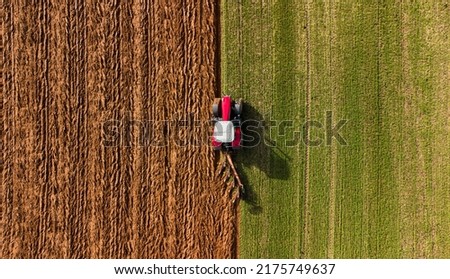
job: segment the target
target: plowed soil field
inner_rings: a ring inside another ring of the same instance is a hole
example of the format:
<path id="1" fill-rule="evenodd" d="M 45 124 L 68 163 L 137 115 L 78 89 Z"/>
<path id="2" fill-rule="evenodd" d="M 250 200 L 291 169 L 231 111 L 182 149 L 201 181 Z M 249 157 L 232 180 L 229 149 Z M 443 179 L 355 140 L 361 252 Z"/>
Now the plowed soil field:
<path id="1" fill-rule="evenodd" d="M 193 1 L 67 1 L 63 4 L 36 3 L 4 0 L 2 12 L 2 166 L 0 248 L 0 258 L 228 258 L 236 256 L 236 208 L 231 201 L 229 188 L 216 173 L 220 160 L 207 144 L 208 134 L 205 125 L 192 125 L 210 119 L 210 105 L 219 92 L 218 43 L 219 17 L 217 4 L 213 0 Z"/>

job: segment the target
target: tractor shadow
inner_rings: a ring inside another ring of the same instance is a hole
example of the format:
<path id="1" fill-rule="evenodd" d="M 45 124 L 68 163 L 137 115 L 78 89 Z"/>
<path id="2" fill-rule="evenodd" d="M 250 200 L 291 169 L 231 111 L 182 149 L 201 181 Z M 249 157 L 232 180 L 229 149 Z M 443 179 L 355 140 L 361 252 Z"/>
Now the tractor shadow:
<path id="1" fill-rule="evenodd" d="M 252 184 L 255 182 L 254 178 L 252 183 L 247 175 L 243 170 L 243 168 L 255 167 L 265 174 L 269 179 L 286 180 L 289 178 L 290 174 L 289 156 L 283 152 L 277 144 L 268 138 L 268 124 L 264 122 L 264 118 L 250 103 L 245 103 L 243 113 L 244 117 L 242 125 L 243 139 L 243 146 L 236 156 L 237 167 L 244 187 L 243 200 L 248 206 L 249 213 L 257 215 L 262 212 L 261 200 Z"/>

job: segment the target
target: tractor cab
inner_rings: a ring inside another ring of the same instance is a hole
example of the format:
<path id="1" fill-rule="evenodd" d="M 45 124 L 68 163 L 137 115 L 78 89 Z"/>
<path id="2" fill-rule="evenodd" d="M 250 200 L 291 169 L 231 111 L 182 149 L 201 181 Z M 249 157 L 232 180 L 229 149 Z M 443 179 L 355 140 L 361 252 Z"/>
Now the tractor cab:
<path id="1" fill-rule="evenodd" d="M 230 143 L 234 141 L 235 135 L 234 130 L 234 126 L 232 121 L 217 121 L 214 126 L 213 136 L 216 141 L 222 143 Z"/>

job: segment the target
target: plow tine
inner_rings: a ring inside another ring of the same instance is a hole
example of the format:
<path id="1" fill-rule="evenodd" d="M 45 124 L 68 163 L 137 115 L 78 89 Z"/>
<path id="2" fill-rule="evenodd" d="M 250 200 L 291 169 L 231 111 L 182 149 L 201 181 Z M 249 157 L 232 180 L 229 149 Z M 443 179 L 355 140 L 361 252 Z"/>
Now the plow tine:
<path id="1" fill-rule="evenodd" d="M 226 168 L 226 163 L 227 163 L 225 160 L 224 163 L 223 161 L 218 169 L 217 174 L 217 175 L 221 175 L 224 171 Z"/>
<path id="2" fill-rule="evenodd" d="M 220 175 L 224 174 L 223 183 L 225 183 L 229 185 L 231 185 L 227 183 L 231 182 L 232 186 L 229 192 L 233 204 L 235 204 L 239 201 L 244 190 L 244 187 L 238 174 L 233 162 L 230 154 L 226 152 L 225 157 L 226 155 L 226 160 L 222 163 L 218 169 L 218 175 Z M 227 162 L 229 166 L 227 169 Z M 232 181 L 229 180 L 232 178 Z"/>
<path id="3" fill-rule="evenodd" d="M 230 166 L 234 176 L 236 180 L 238 185 L 237 185 L 241 190 L 243 187 L 243 185 L 237 172 L 234 165 L 232 160 L 230 154 L 226 154 L 227 160 Z"/>

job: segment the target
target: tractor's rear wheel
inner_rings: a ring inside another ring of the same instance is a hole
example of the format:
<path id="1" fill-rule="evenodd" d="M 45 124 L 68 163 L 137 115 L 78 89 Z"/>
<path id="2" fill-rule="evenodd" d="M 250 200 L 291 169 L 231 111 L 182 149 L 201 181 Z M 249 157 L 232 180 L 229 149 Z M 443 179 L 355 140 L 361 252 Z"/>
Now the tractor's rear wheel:
<path id="1" fill-rule="evenodd" d="M 234 105 L 236 114 L 239 115 L 242 113 L 242 99 L 240 98 L 236 100 Z"/>
<path id="2" fill-rule="evenodd" d="M 221 98 L 215 98 L 214 101 L 212 108 L 213 116 L 216 117 L 220 117 L 220 104 Z"/>

